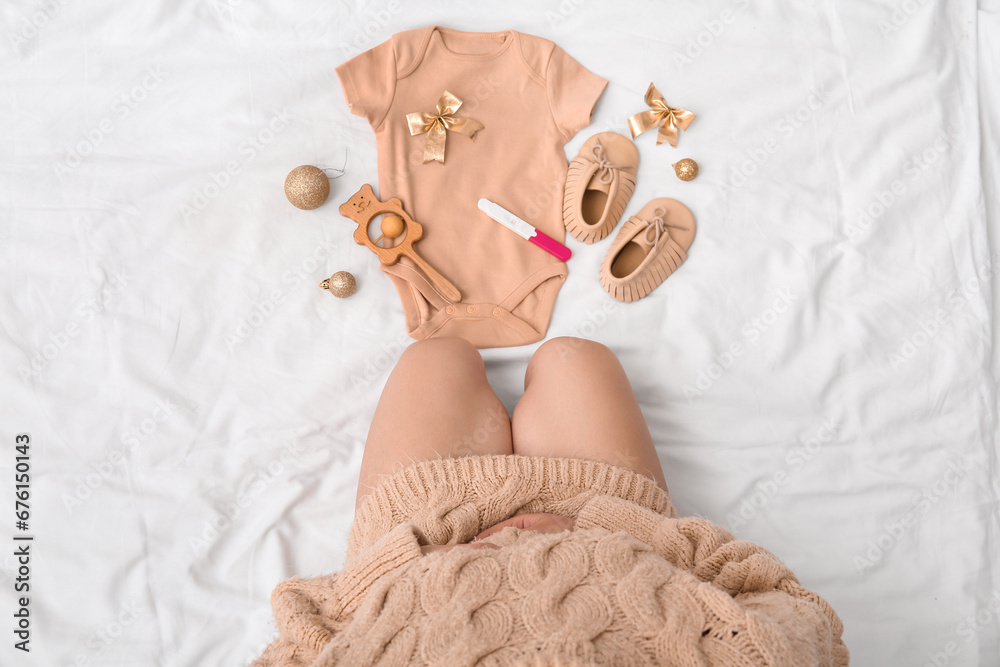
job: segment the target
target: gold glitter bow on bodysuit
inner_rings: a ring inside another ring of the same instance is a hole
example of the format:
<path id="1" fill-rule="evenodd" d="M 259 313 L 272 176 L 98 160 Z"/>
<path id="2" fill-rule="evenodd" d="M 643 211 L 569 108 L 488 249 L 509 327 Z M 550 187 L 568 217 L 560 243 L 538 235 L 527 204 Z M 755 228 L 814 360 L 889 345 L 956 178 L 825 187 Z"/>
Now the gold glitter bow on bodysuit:
<path id="1" fill-rule="evenodd" d="M 406 116 L 410 134 L 414 136 L 427 132 L 428 136 L 425 143 L 423 160 L 424 164 L 434 159 L 443 164 L 445 160 L 445 149 L 448 130 L 458 132 L 467 136 L 474 141 L 476 132 L 485 128 L 483 125 L 472 119 L 458 117 L 454 115 L 462 104 L 461 100 L 446 90 L 439 99 L 435 114 L 419 112 L 410 113 Z"/>
<path id="2" fill-rule="evenodd" d="M 681 108 L 670 107 L 652 82 L 645 95 L 646 104 L 652 108 L 629 117 L 628 122 L 633 139 L 642 133 L 655 127 L 659 126 L 657 146 L 667 140 L 676 149 L 678 137 L 678 130 L 686 130 L 690 124 L 696 118 L 696 114 Z"/>

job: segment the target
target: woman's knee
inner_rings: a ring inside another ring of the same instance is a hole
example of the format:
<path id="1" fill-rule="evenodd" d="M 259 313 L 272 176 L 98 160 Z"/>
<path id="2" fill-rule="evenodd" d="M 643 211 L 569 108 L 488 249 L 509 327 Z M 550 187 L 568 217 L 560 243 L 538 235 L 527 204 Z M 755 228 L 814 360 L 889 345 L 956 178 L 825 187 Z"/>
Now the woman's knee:
<path id="1" fill-rule="evenodd" d="M 470 343 L 463 339 L 455 337 L 444 337 L 418 340 L 411 344 L 405 349 L 396 366 L 417 367 L 428 371 L 441 372 L 458 369 L 464 371 L 485 369 L 484 363 L 477 349 Z"/>
<path id="2" fill-rule="evenodd" d="M 548 340 L 537 349 L 529 362 L 525 378 L 526 385 L 532 376 L 541 369 L 557 367 L 564 372 L 567 365 L 579 366 L 586 368 L 593 368 L 612 362 L 616 365 L 619 363 L 615 354 L 610 348 L 598 342 L 586 339 L 568 336 L 562 336 Z"/>

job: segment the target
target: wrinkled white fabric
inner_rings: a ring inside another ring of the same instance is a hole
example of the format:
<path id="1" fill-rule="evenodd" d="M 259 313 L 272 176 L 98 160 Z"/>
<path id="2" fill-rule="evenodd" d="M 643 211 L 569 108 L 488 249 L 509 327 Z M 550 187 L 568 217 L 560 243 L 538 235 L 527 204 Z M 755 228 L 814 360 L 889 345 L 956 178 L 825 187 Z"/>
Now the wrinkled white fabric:
<path id="1" fill-rule="evenodd" d="M 780 2 L 733 0 L 683 3 L 511 2 L 468 6 L 447 2 L 142 2 L 0 2 L 0 407 L 0 501 L 13 510 L 14 434 L 32 435 L 32 661 L 40 665 L 246 665 L 275 633 L 268 596 L 279 580 L 339 570 L 343 563 L 364 439 L 384 381 L 408 341 L 396 291 L 336 208 L 363 184 L 377 180 L 375 141 L 365 121 L 349 114 L 333 67 L 403 30 L 438 24 L 461 30 L 517 29 L 550 39 L 610 84 L 596 107 L 593 124 L 565 147 L 569 159 L 594 132 L 626 130 L 652 80 L 668 102 L 699 114 L 674 149 L 647 133 L 635 139 L 641 158 L 626 219 L 654 197 L 677 197 L 695 214 L 699 232 L 682 267 L 650 296 L 634 304 L 615 303 L 599 286 L 598 269 L 613 236 L 590 247 L 576 242 L 547 334 L 592 337 L 619 353 L 652 430 L 678 512 L 705 517 L 778 554 L 809 589 L 821 591 L 845 622 L 845 640 L 857 665 L 992 664 L 1000 651 L 997 353 L 1000 102 L 1000 4 L 997 0 Z M 340 168 L 347 150 L 347 174 L 331 182 L 330 201 L 314 211 L 297 210 L 283 198 L 284 176 L 301 163 Z M 520 395 L 530 347 L 483 351 L 491 380 L 509 410 Z M 8 513 L 0 565 L 0 609 L 13 614 L 18 563 L 10 546 L 14 518 Z M 336 300 L 316 285 L 339 269 L 356 275 L 358 292 Z M 670 165 L 686 156 L 698 161 L 701 174 L 689 183 L 678 181 Z M 20 664 L 9 617 L 0 664 Z"/>

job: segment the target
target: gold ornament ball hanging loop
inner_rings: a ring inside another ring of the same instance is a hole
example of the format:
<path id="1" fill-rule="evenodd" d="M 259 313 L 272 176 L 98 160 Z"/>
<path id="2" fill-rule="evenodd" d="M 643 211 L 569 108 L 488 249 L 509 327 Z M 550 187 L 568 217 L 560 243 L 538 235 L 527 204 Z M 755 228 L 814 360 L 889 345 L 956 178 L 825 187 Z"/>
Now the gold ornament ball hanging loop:
<path id="1" fill-rule="evenodd" d="M 293 205 L 302 210 L 312 210 L 323 204 L 329 196 L 330 190 L 330 179 L 342 176 L 346 171 L 347 156 L 345 151 L 345 158 L 344 165 L 340 168 L 322 168 L 311 165 L 302 165 L 294 169 L 287 175 L 284 186 L 286 197 Z M 327 176 L 326 171 L 336 172 L 334 176 Z"/>
<path id="2" fill-rule="evenodd" d="M 322 281 L 319 285 L 322 289 L 330 291 L 331 294 L 340 298 L 345 298 L 351 296 L 356 290 L 357 285 L 354 276 L 350 273 L 346 271 L 338 271 L 329 278 Z"/>

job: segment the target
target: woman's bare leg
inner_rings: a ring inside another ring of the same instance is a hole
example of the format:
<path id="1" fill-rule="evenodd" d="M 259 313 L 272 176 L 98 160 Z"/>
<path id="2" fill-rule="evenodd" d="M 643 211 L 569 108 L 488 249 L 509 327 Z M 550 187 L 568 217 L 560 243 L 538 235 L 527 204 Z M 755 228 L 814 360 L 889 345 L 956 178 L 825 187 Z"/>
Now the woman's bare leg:
<path id="1" fill-rule="evenodd" d="M 523 455 L 591 459 L 629 468 L 655 480 L 664 490 L 668 487 L 647 425 L 628 379 L 618 359 L 608 347 L 592 341 L 569 337 L 553 338 L 541 345 L 531 358 L 525 376 L 525 393 L 516 406 L 512 420 L 513 453 Z"/>
<path id="2" fill-rule="evenodd" d="M 372 491 L 382 477 L 420 460 L 487 454 L 512 454 L 510 421 L 505 408 L 488 383 L 482 358 L 476 348 L 466 341 L 456 338 L 438 338 L 416 341 L 405 350 L 386 382 L 370 427 L 363 456 L 356 502 Z"/>

